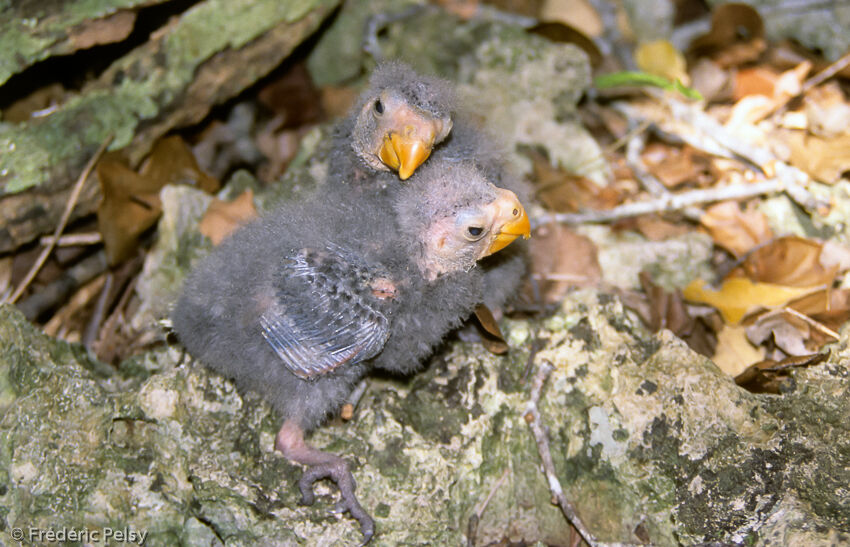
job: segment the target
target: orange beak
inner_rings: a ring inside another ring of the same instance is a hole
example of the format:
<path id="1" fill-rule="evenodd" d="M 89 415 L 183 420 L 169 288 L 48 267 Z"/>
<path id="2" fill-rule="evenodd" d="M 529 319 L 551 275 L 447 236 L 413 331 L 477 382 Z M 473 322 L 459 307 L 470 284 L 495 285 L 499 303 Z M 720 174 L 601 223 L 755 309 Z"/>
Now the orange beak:
<path id="1" fill-rule="evenodd" d="M 483 256 L 488 256 L 503 249 L 520 236 L 527 240 L 530 236 L 530 223 L 524 208 L 514 193 L 508 190 L 499 188 L 497 198 L 490 206 L 497 208 L 492 232 L 493 236 L 489 246 Z"/>
<path id="2" fill-rule="evenodd" d="M 383 163 L 392 169 L 398 171 L 399 176 L 403 181 L 410 177 L 415 171 L 430 155 L 436 135 L 434 130 L 417 131 L 413 125 L 406 125 L 402 134 L 393 131 L 385 135 L 382 146 L 379 152 L 379 157 Z"/>

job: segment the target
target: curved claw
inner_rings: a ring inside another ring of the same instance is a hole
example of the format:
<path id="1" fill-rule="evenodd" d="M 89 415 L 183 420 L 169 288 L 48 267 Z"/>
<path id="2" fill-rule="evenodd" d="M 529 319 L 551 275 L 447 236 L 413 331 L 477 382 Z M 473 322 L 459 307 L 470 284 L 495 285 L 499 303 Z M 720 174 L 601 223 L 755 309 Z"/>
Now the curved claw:
<path id="1" fill-rule="evenodd" d="M 298 484 L 302 497 L 298 504 L 311 507 L 315 500 L 315 495 L 313 491 L 313 484 L 319 477 L 312 478 L 308 476 L 308 472 L 305 472 L 300 480 Z"/>
<path id="2" fill-rule="evenodd" d="M 341 512 L 347 511 L 351 516 L 360 523 L 361 533 L 363 536 L 361 547 L 369 543 L 373 537 L 375 532 L 375 523 L 368 513 L 363 509 L 356 498 L 352 496 L 352 499 L 347 501 L 343 497 L 337 505 L 337 509 Z"/>
<path id="3" fill-rule="evenodd" d="M 313 490 L 314 481 L 328 477 L 336 483 L 340 491 L 341 498 L 336 507 L 341 512 L 347 511 L 351 517 L 359 522 L 363 540 L 361 546 L 368 544 L 374 535 L 375 531 L 375 524 L 372 518 L 360 504 L 354 492 L 356 488 L 356 483 L 345 460 L 334 456 L 335 460 L 325 463 L 312 465 L 304 473 L 298 483 L 302 498 L 300 502 L 303 505 L 312 505 L 316 499 Z"/>

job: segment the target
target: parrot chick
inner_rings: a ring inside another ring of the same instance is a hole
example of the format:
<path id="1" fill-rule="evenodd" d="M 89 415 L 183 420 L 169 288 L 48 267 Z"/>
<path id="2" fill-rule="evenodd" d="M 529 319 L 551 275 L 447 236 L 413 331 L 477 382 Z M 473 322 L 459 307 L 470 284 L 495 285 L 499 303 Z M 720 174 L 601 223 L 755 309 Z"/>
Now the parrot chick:
<path id="1" fill-rule="evenodd" d="M 375 524 L 355 495 L 355 481 L 345 459 L 312 447 L 303 438 L 329 415 L 337 412 L 358 381 L 374 367 L 406 374 L 416 369 L 439 342 L 483 301 L 481 273 L 475 262 L 499 250 L 518 237 L 529 237 L 529 222 L 524 210 L 514 193 L 494 187 L 472 166 L 429 162 L 416 185 L 406 185 L 394 192 L 364 193 L 356 199 L 338 199 L 322 191 L 302 202 L 287 204 L 233 234 L 202 261 L 187 278 L 172 315 L 173 328 L 189 353 L 216 371 L 235 380 L 239 388 L 259 392 L 280 414 L 283 420 L 274 445 L 288 460 L 308 466 L 299 482 L 303 504 L 314 501 L 313 483 L 320 478 L 331 477 L 341 492 L 339 507 L 358 521 L 366 544 L 374 534 Z"/>
<path id="2" fill-rule="evenodd" d="M 406 181 L 429 156 L 434 146 L 446 139 L 452 127 L 451 111 L 455 102 L 454 89 L 450 82 L 438 78 L 419 75 L 408 66 L 398 62 L 385 62 L 377 67 L 370 78 L 368 88 L 361 93 L 350 114 L 335 128 L 330 156 L 328 180 L 350 185 L 358 185 L 364 180 L 370 184 L 384 185 L 397 177 Z"/>

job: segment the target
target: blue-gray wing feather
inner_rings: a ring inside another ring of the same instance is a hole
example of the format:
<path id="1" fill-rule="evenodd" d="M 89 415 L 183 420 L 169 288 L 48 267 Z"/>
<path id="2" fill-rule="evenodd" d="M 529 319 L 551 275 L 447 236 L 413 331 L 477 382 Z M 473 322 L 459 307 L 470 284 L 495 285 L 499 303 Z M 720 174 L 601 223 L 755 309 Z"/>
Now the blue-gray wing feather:
<path id="1" fill-rule="evenodd" d="M 300 378 L 312 378 L 329 372 L 342 365 L 357 363 L 375 356 L 383 347 L 389 335 L 389 322 L 385 314 L 378 310 L 374 298 L 370 298 L 368 284 L 369 272 L 360 265 L 340 254 L 340 249 L 331 248 L 322 252 L 306 250 L 287 258 L 281 266 L 276 302 L 260 316 L 260 324 L 264 338 L 287 367 Z"/>

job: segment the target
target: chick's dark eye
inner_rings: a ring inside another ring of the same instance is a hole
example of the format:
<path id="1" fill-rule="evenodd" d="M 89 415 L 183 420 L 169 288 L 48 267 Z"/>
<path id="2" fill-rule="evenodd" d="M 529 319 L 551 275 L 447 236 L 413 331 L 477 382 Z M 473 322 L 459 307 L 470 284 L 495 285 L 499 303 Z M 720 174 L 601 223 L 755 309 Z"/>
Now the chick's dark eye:
<path id="1" fill-rule="evenodd" d="M 384 108 L 383 104 L 380 99 L 377 99 L 374 104 L 374 110 L 379 114 L 383 114 L 384 110 Z"/>
<path id="2" fill-rule="evenodd" d="M 483 227 L 476 226 L 472 226 L 467 229 L 467 230 L 470 235 L 475 237 L 480 236 L 483 232 Z"/>

